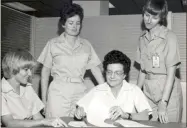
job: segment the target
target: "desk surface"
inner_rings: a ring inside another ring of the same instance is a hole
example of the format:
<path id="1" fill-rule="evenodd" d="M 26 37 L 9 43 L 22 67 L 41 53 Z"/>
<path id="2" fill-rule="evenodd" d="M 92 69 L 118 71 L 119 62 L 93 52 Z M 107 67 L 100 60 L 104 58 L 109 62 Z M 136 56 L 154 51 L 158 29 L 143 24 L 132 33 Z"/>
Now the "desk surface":
<path id="1" fill-rule="evenodd" d="M 165 124 L 161 124 L 160 122 L 152 121 L 136 121 L 142 124 L 151 126 L 156 127 L 171 128 L 185 128 L 186 127 L 186 123 L 178 123 L 172 122 Z M 71 117 L 61 117 L 61 119 L 65 121 L 67 124 L 71 121 L 73 121 L 75 120 Z"/>

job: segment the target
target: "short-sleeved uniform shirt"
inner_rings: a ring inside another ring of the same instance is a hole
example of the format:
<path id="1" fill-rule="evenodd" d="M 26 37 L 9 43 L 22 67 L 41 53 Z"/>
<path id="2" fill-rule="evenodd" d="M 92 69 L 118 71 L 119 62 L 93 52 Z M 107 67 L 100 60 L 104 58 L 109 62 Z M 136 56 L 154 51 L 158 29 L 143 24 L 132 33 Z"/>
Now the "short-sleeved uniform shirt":
<path id="1" fill-rule="evenodd" d="M 109 118 L 109 109 L 114 106 L 120 106 L 123 111 L 125 112 L 132 113 L 141 112 L 145 110 L 148 110 L 149 114 L 151 114 L 152 110 L 146 98 L 143 93 L 138 86 L 134 85 L 129 83 L 124 80 L 123 82 L 123 86 L 121 88 L 117 97 L 115 98 L 111 91 L 111 89 L 107 83 L 102 84 L 95 87 L 81 99 L 77 102 L 77 106 L 78 105 L 84 108 L 84 109 L 87 114 L 87 118 L 89 118 L 89 114 L 92 113 L 92 116 L 98 117 L 98 116 L 102 117 L 106 119 Z"/>
<path id="2" fill-rule="evenodd" d="M 64 36 L 64 33 L 62 33 L 59 37 L 51 39 L 44 48 L 38 59 L 38 61 L 44 65 L 45 66 L 51 69 L 51 75 L 55 78 L 66 76 L 67 77 L 79 77 L 83 78 L 86 69 L 90 69 L 100 64 L 101 63 L 92 46 L 88 40 L 78 37 L 74 46 L 75 47 L 70 46 L 70 45 L 66 40 Z"/>
<path id="3" fill-rule="evenodd" d="M 64 36 L 64 32 L 60 36 L 52 39 L 48 42 L 47 43 L 38 59 L 38 61 L 44 65 L 45 66 L 51 69 L 51 75 L 53 76 L 53 80 L 50 84 L 48 94 L 48 99 L 46 107 L 46 116 L 49 117 L 74 116 L 73 115 L 75 108 L 75 104 L 85 93 L 87 89 L 82 80 L 81 81 L 83 82 L 71 82 L 63 81 L 62 79 L 63 77 L 84 79 L 83 78 L 86 70 L 98 66 L 101 62 L 95 51 L 90 43 L 90 42 L 85 39 L 78 37 L 73 47 L 68 43 Z"/>
<path id="4" fill-rule="evenodd" d="M 20 87 L 20 95 L 16 93 L 12 87 L 9 83 L 4 77 L 2 80 L 2 87 L 1 91 L 2 101 L 2 111 L 1 116 L 8 115 L 12 115 L 14 119 L 24 119 L 32 116 L 36 114 L 42 109 L 44 108 L 44 105 L 35 92 L 32 87 L 31 84 L 27 84 L 25 87 L 21 86 Z"/>
<path id="5" fill-rule="evenodd" d="M 144 31 L 142 35 L 140 36 L 139 41 L 137 52 L 137 57 L 136 61 L 141 65 L 141 70 L 146 73 L 151 74 L 157 75 L 156 79 L 145 79 L 143 87 L 143 91 L 144 93 L 148 98 L 148 100 L 153 110 L 153 120 L 157 120 L 158 116 L 157 109 L 158 111 L 158 106 L 157 108 L 158 102 L 162 99 L 163 93 L 163 92 L 167 78 L 167 68 L 171 67 L 175 65 L 179 66 L 180 62 L 178 43 L 176 35 L 170 30 L 164 26 L 160 26 L 154 34 L 153 40 L 149 40 L 148 32 Z M 178 80 L 176 76 L 173 85 L 168 103 L 167 110 L 168 117 L 170 121 L 175 121 L 173 122 L 179 121 L 180 114 L 181 108 L 181 103 L 182 93 L 179 78 Z M 159 67 L 153 67 L 153 56 L 158 56 L 159 58 Z"/>
<path id="6" fill-rule="evenodd" d="M 141 70 L 144 70 L 149 73 L 162 74 L 166 74 L 167 70 L 166 72 L 167 67 L 170 67 L 174 65 L 179 63 L 180 61 L 179 51 L 177 38 L 176 35 L 167 28 L 163 26 L 160 26 L 160 27 L 154 35 L 154 38 L 151 40 L 148 39 L 148 32 L 146 31 L 145 30 L 141 36 L 140 35 L 139 42 L 137 52 L 137 57 L 136 61 L 141 64 Z M 154 55 L 158 55 L 159 57 L 159 68 L 154 68 L 153 66 L 153 62 L 152 58 Z M 167 41 L 172 37 L 173 40 L 169 42 Z"/>

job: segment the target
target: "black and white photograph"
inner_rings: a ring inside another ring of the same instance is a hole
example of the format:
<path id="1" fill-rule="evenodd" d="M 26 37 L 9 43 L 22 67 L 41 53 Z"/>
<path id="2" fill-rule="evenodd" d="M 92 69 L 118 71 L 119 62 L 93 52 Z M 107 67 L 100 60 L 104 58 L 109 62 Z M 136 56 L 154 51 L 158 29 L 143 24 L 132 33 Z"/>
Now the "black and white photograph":
<path id="1" fill-rule="evenodd" d="M 162 127 L 179 128 L 187 127 L 186 108 L 186 45 L 187 41 L 186 32 L 187 24 L 186 20 L 187 8 L 187 0 L 1 0 L 1 98 L 1 127 L 122 127 Z"/>

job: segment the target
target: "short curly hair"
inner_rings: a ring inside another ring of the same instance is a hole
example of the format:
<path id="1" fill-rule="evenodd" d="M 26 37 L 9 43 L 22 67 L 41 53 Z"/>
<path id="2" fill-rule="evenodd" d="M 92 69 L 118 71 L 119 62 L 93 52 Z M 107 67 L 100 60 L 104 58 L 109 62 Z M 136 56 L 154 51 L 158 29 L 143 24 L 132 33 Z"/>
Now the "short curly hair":
<path id="1" fill-rule="evenodd" d="M 145 12 L 147 12 L 153 15 L 158 15 L 160 16 L 160 20 L 159 24 L 162 25 L 166 26 L 167 24 L 167 19 L 168 9 L 168 5 L 166 0 L 147 0 L 147 1 L 143 8 L 143 16 Z"/>
<path id="2" fill-rule="evenodd" d="M 125 54 L 120 51 L 116 50 L 113 50 L 111 51 L 107 54 L 106 54 L 104 58 L 103 65 L 104 72 L 105 74 L 107 70 L 107 66 L 110 64 L 122 64 L 123 66 L 124 74 L 128 75 L 128 74 L 130 70 L 131 65 L 131 61 Z"/>
<path id="3" fill-rule="evenodd" d="M 84 17 L 84 12 L 83 8 L 79 5 L 74 3 L 71 4 L 69 4 L 63 5 L 65 6 L 61 9 L 60 16 L 60 21 L 62 25 L 66 25 L 65 24 L 68 18 L 72 17 L 76 15 L 77 15 L 81 18 L 80 19 L 81 24 Z"/>

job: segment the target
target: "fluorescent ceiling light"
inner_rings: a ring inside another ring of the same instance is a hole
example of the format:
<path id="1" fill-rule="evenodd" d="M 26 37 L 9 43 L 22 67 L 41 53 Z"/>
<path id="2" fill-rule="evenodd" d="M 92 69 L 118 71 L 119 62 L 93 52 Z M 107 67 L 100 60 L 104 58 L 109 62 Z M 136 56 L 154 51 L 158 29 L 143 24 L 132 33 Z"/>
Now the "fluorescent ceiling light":
<path id="1" fill-rule="evenodd" d="M 114 5 L 109 2 L 109 8 L 115 8 Z"/>
<path id="2" fill-rule="evenodd" d="M 4 5 L 8 6 L 15 9 L 22 11 L 36 11 L 36 9 L 30 7 L 18 2 L 11 2 L 7 3 L 4 3 Z"/>

